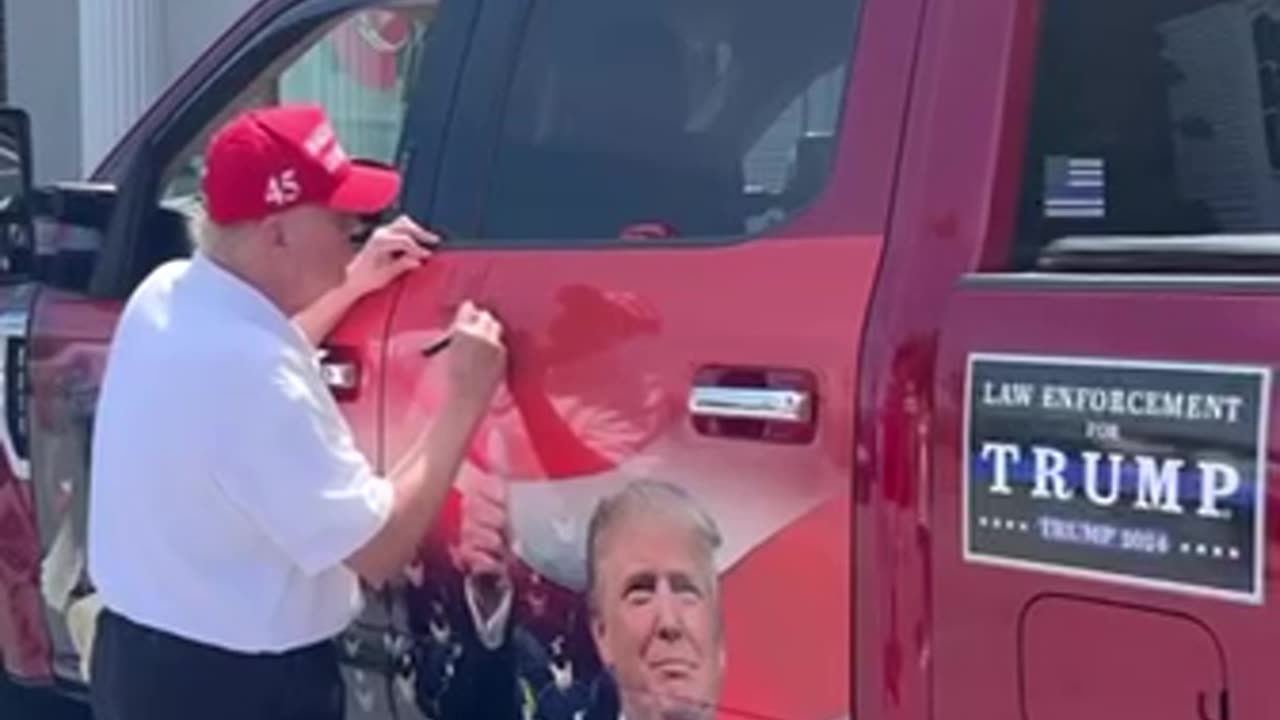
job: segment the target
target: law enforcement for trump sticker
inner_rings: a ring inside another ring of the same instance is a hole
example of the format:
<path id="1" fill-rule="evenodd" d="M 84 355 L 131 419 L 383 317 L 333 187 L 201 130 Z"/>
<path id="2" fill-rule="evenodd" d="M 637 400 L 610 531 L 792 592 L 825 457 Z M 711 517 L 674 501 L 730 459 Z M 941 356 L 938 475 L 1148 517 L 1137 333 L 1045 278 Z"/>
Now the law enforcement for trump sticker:
<path id="1" fill-rule="evenodd" d="M 969 357 L 966 393 L 963 517 L 965 560 L 1204 595 L 1256 605 L 1263 600 L 1265 462 L 1270 373 L 1267 368 L 1007 355 L 976 354 Z"/>

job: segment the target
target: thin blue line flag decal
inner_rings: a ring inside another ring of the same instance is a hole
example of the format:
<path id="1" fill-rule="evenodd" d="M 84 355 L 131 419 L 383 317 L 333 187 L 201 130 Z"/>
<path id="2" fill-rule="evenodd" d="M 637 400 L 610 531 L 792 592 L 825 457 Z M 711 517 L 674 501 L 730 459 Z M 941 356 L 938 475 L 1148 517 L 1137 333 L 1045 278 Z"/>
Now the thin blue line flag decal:
<path id="1" fill-rule="evenodd" d="M 1044 217 L 1055 219 L 1103 219 L 1106 214 L 1106 193 L 1105 162 L 1102 158 L 1050 156 L 1045 159 L 1044 198 Z"/>

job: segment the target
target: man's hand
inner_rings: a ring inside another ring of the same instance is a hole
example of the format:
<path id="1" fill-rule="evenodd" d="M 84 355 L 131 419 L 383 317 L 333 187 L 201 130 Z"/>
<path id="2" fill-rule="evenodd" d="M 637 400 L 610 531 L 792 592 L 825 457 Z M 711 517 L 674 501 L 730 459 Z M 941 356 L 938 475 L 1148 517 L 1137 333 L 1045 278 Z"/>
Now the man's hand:
<path id="1" fill-rule="evenodd" d="M 448 373 L 450 385 L 445 406 L 427 425 L 425 433 L 409 450 L 406 458 L 388 475 L 394 491 L 390 516 L 376 535 L 347 558 L 347 565 L 377 589 L 390 578 L 399 576 L 415 555 L 454 482 L 478 425 L 488 410 L 494 394 L 505 373 L 507 353 L 501 338 L 501 325 L 490 315 L 466 301 L 459 309 L 451 331 L 451 342 L 448 349 Z"/>
<path id="2" fill-rule="evenodd" d="M 421 266 L 431 256 L 431 249 L 440 241 L 437 236 L 423 229 L 405 215 L 392 222 L 375 230 L 365 245 L 348 266 L 345 281 L 338 287 L 327 293 L 294 316 L 294 321 L 313 344 L 320 345 L 350 308 L 367 294 L 381 289 L 404 272 Z"/>
<path id="3" fill-rule="evenodd" d="M 365 245 L 348 266 L 345 287 L 354 297 L 358 298 L 381 289 L 403 273 L 421 266 L 431 255 L 431 249 L 439 243 L 439 236 L 421 227 L 405 214 L 394 221 L 375 230 Z"/>
<path id="4" fill-rule="evenodd" d="M 451 332 L 451 342 L 448 349 L 451 395 L 454 400 L 464 403 L 468 408 L 482 412 L 487 410 L 499 383 L 503 379 L 506 368 L 506 349 L 502 341 L 502 326 L 492 315 L 468 301 L 462 303 L 457 312 Z"/>
<path id="5" fill-rule="evenodd" d="M 500 479 L 485 475 L 474 479 L 462 492 L 462 511 L 459 556 L 464 573 L 474 576 L 485 575 L 501 578 L 507 575 L 508 547 L 508 517 L 506 484 Z"/>
<path id="6" fill-rule="evenodd" d="M 482 618 L 488 618 L 492 616 L 510 589 L 508 566 L 509 554 L 507 492 L 506 483 L 500 478 L 485 475 L 472 478 L 462 490 L 462 514 L 458 555 L 462 570 L 475 595 L 475 600 Z"/>

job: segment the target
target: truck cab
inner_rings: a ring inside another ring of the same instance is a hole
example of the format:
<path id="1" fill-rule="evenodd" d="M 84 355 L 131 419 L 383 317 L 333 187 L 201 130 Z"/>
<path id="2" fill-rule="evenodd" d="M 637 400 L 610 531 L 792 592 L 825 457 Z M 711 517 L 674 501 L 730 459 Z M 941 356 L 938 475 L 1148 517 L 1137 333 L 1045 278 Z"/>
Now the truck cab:
<path id="1" fill-rule="evenodd" d="M 460 508 L 454 494 L 401 578 L 376 592 L 340 644 L 351 718 L 615 718 L 629 692 L 622 664 L 639 660 L 603 653 L 587 589 L 586 537 L 602 499 L 648 479 L 681 486 L 717 527 L 716 580 L 708 628 L 688 626 L 712 675 L 706 716 L 779 720 L 902 719 L 1267 718 L 1278 628 L 1269 586 L 1272 354 L 1269 314 L 1278 296 L 1280 3 L 1225 0 L 805 0 L 784 5 L 757 0 L 263 0 L 173 83 L 88 179 L 31 187 L 28 121 L 19 109 L 0 110 L 0 180 L 7 194 L 0 300 L 0 658 L 13 681 L 74 694 L 93 681 L 86 664 L 98 602 L 83 557 L 94 401 L 117 315 L 132 289 L 157 265 L 190 256 L 204 140 L 226 117 L 248 107 L 295 101 L 324 103 L 347 150 L 400 168 L 405 180 L 398 209 L 446 237 L 433 261 L 359 304 L 319 348 L 323 371 L 364 452 L 386 470 L 439 407 L 446 377 L 432 346 L 464 299 L 490 306 L 507 326 L 512 368 L 471 449 L 457 487 L 487 475 L 507 482 L 516 560 L 510 620 L 495 643 L 472 614 L 455 556 Z"/>

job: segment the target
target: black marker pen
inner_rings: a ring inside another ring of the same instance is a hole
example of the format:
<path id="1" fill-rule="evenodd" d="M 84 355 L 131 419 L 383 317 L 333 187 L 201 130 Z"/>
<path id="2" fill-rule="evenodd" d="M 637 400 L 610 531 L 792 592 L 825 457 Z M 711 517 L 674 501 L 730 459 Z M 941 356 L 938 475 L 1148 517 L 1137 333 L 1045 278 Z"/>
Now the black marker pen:
<path id="1" fill-rule="evenodd" d="M 433 341 L 421 350 L 423 357 L 432 357 L 445 349 L 451 344 L 452 338 L 452 333 L 447 333 Z"/>

